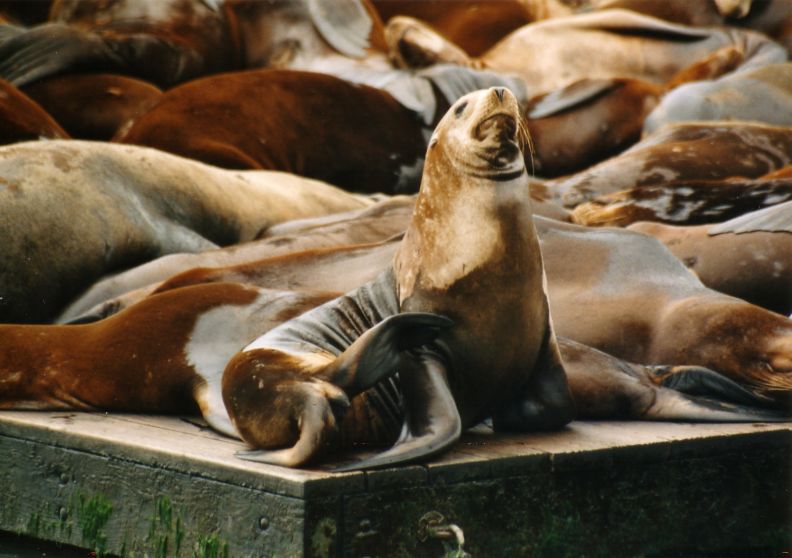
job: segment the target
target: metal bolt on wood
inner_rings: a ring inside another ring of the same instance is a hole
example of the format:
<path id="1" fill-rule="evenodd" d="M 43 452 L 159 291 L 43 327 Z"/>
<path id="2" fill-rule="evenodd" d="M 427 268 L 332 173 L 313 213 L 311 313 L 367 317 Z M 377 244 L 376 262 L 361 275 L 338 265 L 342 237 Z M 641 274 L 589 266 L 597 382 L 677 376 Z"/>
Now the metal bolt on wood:
<path id="1" fill-rule="evenodd" d="M 430 511 L 422 516 L 419 521 L 418 530 L 418 538 L 422 543 L 429 539 L 435 539 L 443 541 L 452 541 L 456 544 L 456 549 L 446 553 L 445 557 L 462 558 L 468 558 L 471 556 L 463 549 L 465 541 L 463 530 L 458 526 L 448 522 L 442 514 L 436 511 Z"/>

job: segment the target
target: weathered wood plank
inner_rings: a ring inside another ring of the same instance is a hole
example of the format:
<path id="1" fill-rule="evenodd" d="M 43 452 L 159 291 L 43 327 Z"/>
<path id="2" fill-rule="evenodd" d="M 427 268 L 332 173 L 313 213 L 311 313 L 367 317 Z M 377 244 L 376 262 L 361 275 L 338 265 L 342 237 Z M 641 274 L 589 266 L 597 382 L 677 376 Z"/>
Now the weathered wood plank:
<path id="1" fill-rule="evenodd" d="M 227 549 L 229 556 L 360 556 L 365 555 L 436 556 L 443 550 L 438 541 L 419 542 L 416 528 L 422 515 L 435 509 L 463 528 L 474 555 L 490 555 L 495 544 L 499 554 L 626 556 L 679 549 L 690 542 L 694 549 L 721 549 L 744 543 L 746 549 L 779 548 L 792 542 L 792 424 L 705 425 L 673 423 L 575 422 L 560 432 L 502 436 L 483 426 L 468 432 L 452 450 L 426 464 L 364 473 L 335 474 L 320 470 L 298 471 L 242 461 L 233 456 L 242 443 L 215 434 L 197 419 L 97 413 L 2 412 L 0 424 L 0 529 L 133 557 L 205 557 Z M 750 527 L 739 540 L 723 526 L 733 529 L 741 521 Z M 602 552 L 590 549 L 595 538 Z"/>

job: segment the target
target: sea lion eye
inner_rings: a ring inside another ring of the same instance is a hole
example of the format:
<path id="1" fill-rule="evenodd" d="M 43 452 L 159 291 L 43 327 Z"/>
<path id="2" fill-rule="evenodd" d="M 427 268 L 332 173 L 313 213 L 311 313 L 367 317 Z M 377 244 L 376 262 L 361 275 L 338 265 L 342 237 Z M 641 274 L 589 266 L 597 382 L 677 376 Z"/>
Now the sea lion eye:
<path id="1" fill-rule="evenodd" d="M 455 115 L 458 119 L 461 116 L 465 109 L 468 103 L 466 101 L 457 105 L 455 109 L 454 110 Z"/>

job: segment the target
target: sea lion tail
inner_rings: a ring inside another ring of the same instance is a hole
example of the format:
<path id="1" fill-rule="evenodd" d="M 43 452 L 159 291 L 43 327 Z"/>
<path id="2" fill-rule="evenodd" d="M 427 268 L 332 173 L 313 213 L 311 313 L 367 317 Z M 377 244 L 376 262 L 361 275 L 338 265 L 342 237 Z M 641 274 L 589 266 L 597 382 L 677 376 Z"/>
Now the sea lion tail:
<path id="1" fill-rule="evenodd" d="M 330 365 L 320 374 L 324 379 L 342 388 L 351 398 L 397 372 L 401 361 L 402 353 L 433 341 L 443 330 L 453 326 L 453 320 L 435 313 L 398 313 L 387 318 L 363 334 Z"/>

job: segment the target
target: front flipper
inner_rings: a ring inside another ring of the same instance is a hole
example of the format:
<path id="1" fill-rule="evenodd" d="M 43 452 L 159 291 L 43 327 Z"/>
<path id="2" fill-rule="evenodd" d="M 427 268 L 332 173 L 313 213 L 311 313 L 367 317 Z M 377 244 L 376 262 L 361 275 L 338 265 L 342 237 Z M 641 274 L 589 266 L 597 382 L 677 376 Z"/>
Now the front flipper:
<path id="1" fill-rule="evenodd" d="M 388 317 L 356 339 L 344 352 L 334 359 L 325 353 L 292 353 L 261 347 L 235 358 L 226 370 L 224 382 L 224 395 L 235 425 L 244 440 L 255 447 L 282 445 L 291 441 L 288 432 L 296 429 L 298 436 L 293 446 L 282 449 L 245 451 L 236 454 L 243 459 L 293 467 L 301 465 L 313 459 L 332 443 L 338 431 L 338 424 L 352 397 L 396 373 L 406 351 L 433 341 L 441 331 L 453 324 L 451 320 L 439 315 L 424 313 L 403 313 Z M 239 406 L 238 402 L 257 389 L 260 393 L 255 401 L 250 400 Z M 329 358 L 323 369 L 319 363 L 325 357 Z M 239 387 L 233 388 L 230 382 L 235 382 Z M 265 404 L 264 399 L 273 399 Z"/>
<path id="2" fill-rule="evenodd" d="M 443 316 L 429 313 L 407 312 L 388 317 L 364 333 L 330 365 L 319 376 L 343 388 L 349 396 L 353 397 L 396 372 L 401 361 L 402 353 L 433 341 L 441 331 L 453 325 L 453 321 Z"/>
<path id="3" fill-rule="evenodd" d="M 406 408 L 405 422 L 401 437 L 393 447 L 373 457 L 331 469 L 338 472 L 378 468 L 409 463 L 435 455 L 454 443 L 459 439 L 462 429 L 462 422 L 447 380 L 445 364 L 436 356 L 422 353 L 418 355 L 404 355 L 400 377 Z"/>
<path id="4" fill-rule="evenodd" d="M 575 410 L 557 340 L 553 332 L 552 323 L 548 320 L 546 335 L 541 352 L 525 384 L 512 400 L 507 401 L 492 413 L 493 426 L 496 431 L 508 431 L 517 432 L 554 430 L 562 428 L 574 418 Z"/>
<path id="5" fill-rule="evenodd" d="M 83 69 L 102 70 L 120 69 L 122 62 L 107 46 L 101 37 L 90 32 L 77 29 L 61 23 L 50 23 L 35 27 L 7 38 L 0 45 L 0 76 L 19 87 L 49 76 Z"/>
<path id="6" fill-rule="evenodd" d="M 785 414 L 779 411 L 729 403 L 702 396 L 693 396 L 667 388 L 658 387 L 652 405 L 646 410 L 641 418 L 648 420 L 658 420 L 704 422 L 782 422 L 790 420 Z"/>

